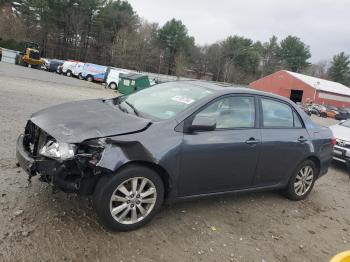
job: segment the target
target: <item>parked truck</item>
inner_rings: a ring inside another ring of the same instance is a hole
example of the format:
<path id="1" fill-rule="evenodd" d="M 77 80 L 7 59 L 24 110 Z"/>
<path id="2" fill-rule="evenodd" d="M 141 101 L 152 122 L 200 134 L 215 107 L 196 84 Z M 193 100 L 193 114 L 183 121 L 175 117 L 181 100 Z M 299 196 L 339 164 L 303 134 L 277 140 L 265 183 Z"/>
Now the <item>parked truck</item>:
<path id="1" fill-rule="evenodd" d="M 61 73 L 68 76 L 69 77 L 71 77 L 73 75 L 73 71 L 77 63 L 79 63 L 79 61 L 72 60 L 69 60 L 65 61 L 62 65 L 62 67 L 60 71 L 62 71 L 59 73 Z"/>
<path id="2" fill-rule="evenodd" d="M 85 63 L 85 64 L 81 73 L 82 78 L 87 80 L 87 81 L 91 82 L 95 81 L 96 82 L 101 82 L 101 83 L 105 81 L 106 74 L 107 70 L 107 67 L 105 66 L 94 64 L 89 63 Z"/>
<path id="3" fill-rule="evenodd" d="M 122 69 L 115 68 L 111 67 L 109 67 L 107 71 L 106 83 L 106 87 L 108 87 L 115 90 L 118 88 L 118 84 L 120 79 L 120 75 L 122 74 L 126 74 L 130 73 L 129 71 Z"/>
<path id="4" fill-rule="evenodd" d="M 26 42 L 25 45 L 25 49 L 24 51 L 17 54 L 15 60 L 15 64 L 39 69 L 44 62 L 40 55 L 39 46 L 38 44 L 31 42 Z"/>

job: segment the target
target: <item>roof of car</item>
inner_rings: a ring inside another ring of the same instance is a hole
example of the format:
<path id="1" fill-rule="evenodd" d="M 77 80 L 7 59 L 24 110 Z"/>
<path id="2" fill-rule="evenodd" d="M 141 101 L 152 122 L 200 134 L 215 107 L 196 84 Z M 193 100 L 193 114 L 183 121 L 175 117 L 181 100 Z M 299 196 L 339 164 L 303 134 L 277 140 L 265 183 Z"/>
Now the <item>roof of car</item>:
<path id="1" fill-rule="evenodd" d="M 290 100 L 278 95 L 253 89 L 248 86 L 242 85 L 233 84 L 216 82 L 207 81 L 195 80 L 182 80 L 176 82 L 181 83 L 188 85 L 198 86 L 213 90 L 217 93 L 227 94 L 230 93 L 243 93 L 260 95 L 267 96 L 280 99 L 282 100 L 291 102 Z"/>

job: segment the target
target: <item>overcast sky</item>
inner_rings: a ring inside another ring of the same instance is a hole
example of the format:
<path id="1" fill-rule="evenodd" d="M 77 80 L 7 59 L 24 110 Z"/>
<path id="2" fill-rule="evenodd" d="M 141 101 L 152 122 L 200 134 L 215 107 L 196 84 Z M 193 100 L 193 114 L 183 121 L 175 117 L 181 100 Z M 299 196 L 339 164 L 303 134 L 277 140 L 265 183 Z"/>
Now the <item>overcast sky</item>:
<path id="1" fill-rule="evenodd" d="M 128 0 L 140 16 L 151 22 L 156 22 L 162 25 L 172 18 L 180 19 L 187 27 L 190 35 L 195 37 L 197 44 L 209 44 L 221 40 L 230 35 L 240 35 L 256 40 L 266 41 L 274 34 L 280 39 L 290 35 L 298 36 L 310 47 L 312 55 L 311 62 L 317 62 L 324 59 L 330 59 L 334 54 L 344 51 L 350 55 L 350 0 L 270 0 L 246 0 L 240 1 L 230 0 Z"/>

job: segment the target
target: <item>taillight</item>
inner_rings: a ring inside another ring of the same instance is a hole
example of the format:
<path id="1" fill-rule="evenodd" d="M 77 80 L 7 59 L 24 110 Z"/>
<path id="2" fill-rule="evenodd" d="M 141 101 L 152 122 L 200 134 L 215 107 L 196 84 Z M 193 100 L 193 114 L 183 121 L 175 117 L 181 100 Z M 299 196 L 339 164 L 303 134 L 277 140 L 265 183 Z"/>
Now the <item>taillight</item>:
<path id="1" fill-rule="evenodd" d="M 333 146 L 337 145 L 336 144 L 336 139 L 333 135 L 332 141 L 331 141 Z"/>

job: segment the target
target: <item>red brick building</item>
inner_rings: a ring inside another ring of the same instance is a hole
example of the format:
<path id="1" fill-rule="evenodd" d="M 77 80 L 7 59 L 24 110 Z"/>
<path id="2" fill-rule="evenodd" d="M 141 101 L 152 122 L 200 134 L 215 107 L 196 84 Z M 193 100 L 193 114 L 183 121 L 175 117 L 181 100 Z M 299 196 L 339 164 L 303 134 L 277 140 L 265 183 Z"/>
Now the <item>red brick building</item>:
<path id="1" fill-rule="evenodd" d="M 339 83 L 326 80 L 305 75 L 284 70 L 282 70 L 250 83 L 250 87 L 255 89 L 280 95 L 290 99 L 295 102 L 302 102 L 300 103 L 313 102 L 320 104 L 331 105 L 339 107 L 350 107 L 350 88 Z"/>

